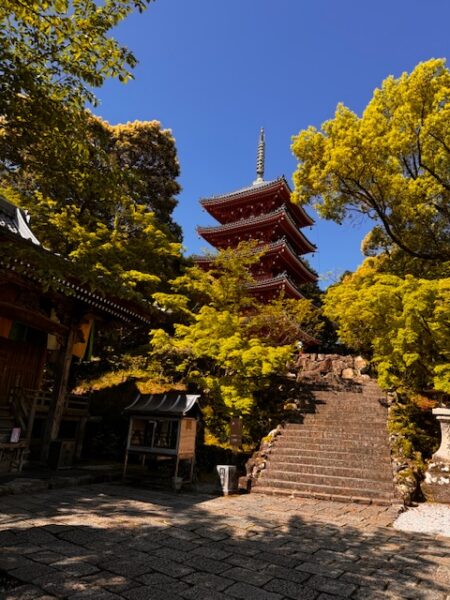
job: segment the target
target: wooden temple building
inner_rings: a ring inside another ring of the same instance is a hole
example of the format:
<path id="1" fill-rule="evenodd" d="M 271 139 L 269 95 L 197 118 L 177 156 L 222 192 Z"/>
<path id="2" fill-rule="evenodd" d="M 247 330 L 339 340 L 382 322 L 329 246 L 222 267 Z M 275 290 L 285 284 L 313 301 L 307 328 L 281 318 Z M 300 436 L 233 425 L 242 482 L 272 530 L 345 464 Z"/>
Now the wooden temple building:
<path id="1" fill-rule="evenodd" d="M 312 226 L 313 220 L 301 207 L 291 202 L 291 190 L 285 178 L 281 177 L 271 181 L 264 181 L 264 160 L 265 146 L 264 131 L 261 129 L 257 159 L 257 177 L 252 185 L 230 193 L 200 200 L 202 207 L 219 222 L 218 226 L 197 228 L 198 234 L 216 249 L 234 248 L 242 241 L 257 240 L 268 249 L 251 271 L 255 281 L 250 289 L 255 296 L 262 301 L 272 299 L 284 292 L 285 297 L 298 299 L 302 297 L 300 286 L 305 283 L 313 282 L 318 278 L 302 260 L 302 256 L 316 250 L 315 245 L 310 242 L 301 230 L 305 227 Z M 198 265 L 208 268 L 210 261 L 209 257 L 194 257 Z"/>
<path id="2" fill-rule="evenodd" d="M 45 463 L 53 456 L 53 465 L 69 464 L 74 457 L 80 456 L 84 430 L 89 414 L 87 398 L 67 394 L 72 358 L 82 359 L 92 339 L 94 321 L 136 322 L 149 324 L 148 315 L 134 304 L 104 296 L 70 278 L 60 278 L 55 274 L 55 285 L 44 284 L 33 258 L 40 252 L 44 259 L 60 260 L 63 267 L 65 258 L 57 257 L 42 247 L 31 230 L 27 214 L 0 196 L 0 471 L 21 470 L 24 461 L 30 457 Z"/>

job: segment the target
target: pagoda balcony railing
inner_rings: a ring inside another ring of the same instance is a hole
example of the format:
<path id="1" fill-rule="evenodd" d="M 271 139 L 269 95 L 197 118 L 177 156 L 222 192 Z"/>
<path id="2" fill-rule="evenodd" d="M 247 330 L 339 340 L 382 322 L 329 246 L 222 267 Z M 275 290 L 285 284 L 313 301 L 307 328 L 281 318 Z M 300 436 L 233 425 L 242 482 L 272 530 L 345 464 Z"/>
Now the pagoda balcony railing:
<path id="1" fill-rule="evenodd" d="M 209 227 L 197 227 L 198 231 L 202 230 L 206 232 L 212 232 L 220 230 L 225 231 L 234 228 L 237 224 L 241 224 L 245 221 L 249 224 L 257 224 L 263 221 L 269 220 L 272 218 L 282 214 L 285 210 L 284 207 L 279 207 L 274 211 L 262 214 L 255 217 L 251 217 L 246 219 L 243 219 L 222 225 Z"/>
<path id="2" fill-rule="evenodd" d="M 301 257 L 294 249 L 285 236 L 283 236 L 277 240 L 273 242 L 267 243 L 263 243 L 258 247 L 253 250 L 252 249 L 252 253 L 256 253 L 260 251 L 262 247 L 266 247 L 268 252 L 274 249 L 283 244 L 286 246 L 294 258 L 299 261 L 299 262 L 305 270 L 316 278 L 317 278 L 316 274 L 311 270 Z M 194 262 L 199 263 L 209 263 L 215 260 L 216 255 L 193 255 L 192 258 Z"/>
<path id="3" fill-rule="evenodd" d="M 272 283 L 276 283 L 286 281 L 290 283 L 295 289 L 298 286 L 294 282 L 289 276 L 285 270 L 277 275 L 272 277 L 266 277 L 262 279 L 255 279 L 256 282 L 248 284 L 250 288 L 264 285 Z"/>
<path id="4" fill-rule="evenodd" d="M 316 277 L 316 276 L 311 270 L 305 263 L 301 256 L 297 253 L 287 239 L 286 236 L 282 236 L 282 237 L 275 241 L 268 244 L 269 250 L 275 248 L 281 244 L 285 244 L 291 253 L 302 265 L 306 270 Z"/>
<path id="5" fill-rule="evenodd" d="M 245 222 L 249 225 L 258 225 L 269 221 L 277 217 L 282 216 L 287 220 L 297 235 L 301 236 L 306 245 L 310 247 L 312 251 L 316 250 L 316 246 L 310 242 L 300 230 L 299 228 L 284 206 L 282 206 L 271 212 L 239 221 L 236 221 L 222 225 L 210 227 L 198 227 L 197 231 L 201 236 L 201 232 L 208 233 L 212 233 L 220 231 L 229 231 Z"/>

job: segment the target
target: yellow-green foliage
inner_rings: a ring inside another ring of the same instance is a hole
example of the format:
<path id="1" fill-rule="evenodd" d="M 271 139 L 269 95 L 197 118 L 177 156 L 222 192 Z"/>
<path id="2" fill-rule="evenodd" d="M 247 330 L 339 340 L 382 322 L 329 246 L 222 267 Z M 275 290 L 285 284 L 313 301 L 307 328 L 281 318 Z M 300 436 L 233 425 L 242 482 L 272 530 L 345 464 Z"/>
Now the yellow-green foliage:
<path id="1" fill-rule="evenodd" d="M 123 355 L 120 360 L 119 368 L 104 373 L 100 376 L 83 381 L 75 388 L 74 393 L 79 394 L 98 391 L 118 386 L 128 381 L 134 381 L 140 392 L 146 394 L 155 394 L 168 392 L 174 390 L 184 391 L 187 387 L 180 382 L 176 383 L 164 376 L 160 364 L 155 360 L 149 361 L 147 356 L 143 354 L 137 354 L 135 355 Z"/>
<path id="2" fill-rule="evenodd" d="M 153 292 L 164 287 L 164 282 L 178 271 L 177 266 L 181 260 L 181 245 L 177 240 L 177 228 L 169 216 L 177 201 L 171 195 L 180 189 L 174 177 L 179 173 L 174 140 L 169 131 L 163 130 L 158 122 L 137 123 L 114 127 L 85 113 L 78 118 L 83 122 L 79 132 L 67 132 L 68 136 L 82 136 L 81 148 L 64 150 L 62 135 L 42 139 L 27 151 L 27 160 L 10 176 L 4 175 L 2 193 L 10 200 L 31 211 L 33 231 L 45 247 L 69 259 L 68 269 L 61 263 L 60 276 L 72 275 L 106 293 L 138 299 L 148 299 Z M 14 132 L 7 128 L 4 135 L 9 142 L 14 142 Z M 149 180 L 156 190 L 150 199 Z M 139 167 L 128 158 L 130 153 Z M 44 275 L 44 283 L 50 279 Z M 0 161 L 2 156 L 0 143 Z"/>
<path id="3" fill-rule="evenodd" d="M 363 251 L 370 257 L 356 272 L 328 290 L 324 313 L 338 324 L 341 341 L 351 348 L 372 355 L 382 386 L 419 389 L 431 387 L 450 394 L 450 215 L 450 73 L 442 59 L 434 59 L 420 64 L 409 74 L 405 73 L 398 78 L 388 77 L 379 88 L 360 117 L 343 105 L 338 106 L 334 118 L 324 123 L 320 131 L 311 127 L 294 138 L 293 150 L 300 162 L 294 176 L 295 188 L 292 199 L 303 204 L 313 204 L 322 216 L 341 223 L 353 211 L 364 214 L 375 221 L 375 226 L 363 242 Z"/>
<path id="4" fill-rule="evenodd" d="M 94 285 L 99 292 L 142 299 L 164 288 L 164 282 L 179 272 L 177 266 L 181 260 L 180 229 L 170 218 L 180 189 L 176 180 L 179 170 L 173 135 L 156 121 L 110 125 L 86 110 L 86 102 L 95 103 L 93 89 L 103 84 L 106 79 L 115 77 L 122 81 L 129 79 L 136 60 L 132 53 L 118 43 L 110 34 L 112 29 L 134 10 L 143 10 L 151 0 L 45 0 L 3 0 L 0 4 L 0 47 L 2 84 L 0 88 L 0 189 L 11 199 L 31 212 L 35 234 L 45 247 L 71 260 L 66 272 L 63 262 L 58 277 L 71 276 Z M 51 277 L 43 277 L 44 285 L 52 286 Z M 34 268 L 41 268 L 38 257 Z"/>
<path id="5" fill-rule="evenodd" d="M 378 371 L 380 385 L 384 387 L 409 387 L 415 389 L 432 388 L 450 394 L 450 278 L 426 280 L 409 275 L 402 277 L 379 271 L 381 259 L 369 257 L 355 273 L 344 277 L 342 282 L 329 288 L 325 298 L 324 313 L 337 323 L 339 336 L 345 344 L 358 351 L 371 352 Z"/>
<path id="6" fill-rule="evenodd" d="M 296 302 L 279 300 L 268 307 L 259 305 L 248 293 L 247 286 L 252 280 L 247 267 L 259 259 L 259 253 L 255 251 L 255 244 L 246 243 L 234 250 L 221 251 L 213 262 L 212 269 L 206 272 L 197 267 L 190 268 L 185 275 L 174 282 L 177 289 L 181 289 L 189 296 L 200 296 L 203 300 L 202 307 L 189 310 L 187 302 L 182 302 L 180 306 L 187 322 L 176 324 L 173 336 L 162 330 L 152 331 L 152 343 L 155 354 L 163 364 L 166 356 L 176 364 L 176 372 L 201 389 L 230 415 L 249 414 L 253 405 L 256 391 L 265 388 L 271 375 L 284 373 L 294 351 L 294 341 L 299 338 L 299 328 L 305 328 L 310 334 L 315 332 L 318 326 L 317 310 L 306 300 Z M 288 316 L 296 334 L 278 338 Z M 159 294 L 158 303 L 165 299 Z"/>
<path id="7" fill-rule="evenodd" d="M 434 59 L 420 64 L 409 74 L 405 73 L 397 79 L 389 76 L 378 89 L 360 117 L 343 105 L 338 106 L 334 118 L 324 123 L 320 131 L 312 126 L 295 137 L 292 148 L 300 162 L 294 176 L 295 190 L 292 198 L 297 202 L 314 204 L 322 216 L 341 222 L 350 211 L 362 212 L 378 222 L 385 238 L 411 255 L 430 260 L 443 261 L 450 260 L 449 228 L 450 180 L 450 73 L 442 59 Z"/>
<path id="8" fill-rule="evenodd" d="M 431 413 L 430 405 L 423 407 L 421 400 L 412 395 L 403 398 L 392 406 L 389 414 L 388 429 L 389 434 L 394 435 L 393 446 L 394 451 L 399 457 L 410 460 L 416 471 L 422 471 L 425 465 L 424 460 L 429 458 L 437 448 L 437 438 L 436 423 Z M 408 468 L 402 477 L 406 477 L 413 472 Z"/>
<path id="9" fill-rule="evenodd" d="M 263 384 L 262 379 L 276 373 L 285 372 L 286 363 L 292 356 L 293 348 L 291 344 L 278 347 L 268 346 L 263 339 L 246 336 L 246 317 L 204 306 L 194 317 L 194 322 L 189 325 L 176 325 L 173 338 L 160 329 L 152 333 L 152 345 L 160 352 L 176 352 L 180 360 L 177 370 L 181 373 L 187 373 L 189 380 L 195 382 L 208 394 L 221 400 L 232 414 L 248 413 L 252 406 L 255 391 Z M 211 370 L 203 370 L 199 364 L 203 360 L 212 365 Z"/>
<path id="10" fill-rule="evenodd" d="M 115 39 L 108 36 L 109 30 L 120 22 L 135 8 L 142 10 L 147 4 L 146 0 L 106 0 L 99 5 L 88 0 L 28 0 L 24 3 L 13 0 L 2 0 L 0 11 L 0 20 L 4 33 L 1 41 L 10 60 L 15 59 L 24 71 L 27 65 L 35 68 L 45 82 L 52 83 L 62 96 L 64 91 L 73 95 L 81 89 L 84 95 L 88 93 L 83 86 L 87 84 L 94 87 L 100 86 L 106 78 L 115 76 L 123 80 L 131 77 L 131 73 L 126 69 L 135 65 L 136 61 L 131 52 L 121 48 Z M 5 69 L 13 67 L 5 60 Z M 49 73 L 44 72 L 51 67 Z M 43 81 L 35 84 L 43 85 Z"/>

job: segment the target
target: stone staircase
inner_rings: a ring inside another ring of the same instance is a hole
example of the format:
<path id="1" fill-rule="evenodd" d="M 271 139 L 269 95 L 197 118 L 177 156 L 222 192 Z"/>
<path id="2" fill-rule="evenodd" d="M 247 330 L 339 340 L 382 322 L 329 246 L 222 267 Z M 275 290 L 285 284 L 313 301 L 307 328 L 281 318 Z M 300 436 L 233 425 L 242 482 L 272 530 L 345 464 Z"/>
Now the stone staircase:
<path id="1" fill-rule="evenodd" d="M 274 441 L 269 456 L 267 465 L 253 485 L 252 492 L 304 496 L 330 500 L 353 501 L 386 505 L 399 501 L 394 494 L 393 478 L 386 425 L 387 411 L 384 394 L 372 380 L 360 384 L 352 383 L 337 385 L 311 387 L 305 391 L 301 423 L 288 422 Z"/>

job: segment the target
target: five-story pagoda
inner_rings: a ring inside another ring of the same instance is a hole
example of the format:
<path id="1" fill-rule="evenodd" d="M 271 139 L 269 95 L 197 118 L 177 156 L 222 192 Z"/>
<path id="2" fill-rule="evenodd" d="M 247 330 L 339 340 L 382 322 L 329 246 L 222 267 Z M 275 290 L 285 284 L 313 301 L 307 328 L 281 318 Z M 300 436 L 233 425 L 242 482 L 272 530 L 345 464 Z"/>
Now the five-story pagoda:
<path id="1" fill-rule="evenodd" d="M 268 249 L 252 270 L 255 282 L 251 289 L 252 293 L 262 301 L 276 298 L 282 291 L 287 298 L 301 298 L 300 286 L 304 283 L 314 282 L 317 277 L 302 260 L 301 256 L 317 249 L 300 230 L 304 227 L 313 225 L 313 221 L 302 208 L 292 203 L 290 199 L 291 191 L 285 178 L 281 177 L 271 181 L 264 181 L 264 162 L 265 146 L 264 131 L 261 129 L 257 158 L 257 177 L 251 186 L 226 194 L 200 200 L 202 207 L 219 222 L 219 226 L 197 228 L 198 233 L 216 249 L 234 248 L 242 241 L 257 240 Z M 196 257 L 196 263 L 207 268 L 210 261 L 208 257 Z"/>

